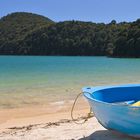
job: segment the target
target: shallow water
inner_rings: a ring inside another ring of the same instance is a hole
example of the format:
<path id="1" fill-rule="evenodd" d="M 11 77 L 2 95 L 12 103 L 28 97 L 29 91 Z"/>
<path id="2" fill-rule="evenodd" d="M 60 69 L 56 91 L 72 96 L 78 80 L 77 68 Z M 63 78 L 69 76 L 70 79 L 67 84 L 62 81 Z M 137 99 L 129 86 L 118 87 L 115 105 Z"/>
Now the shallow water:
<path id="1" fill-rule="evenodd" d="M 0 56 L 0 108 L 11 108 L 27 106 L 38 105 L 46 105 L 51 102 L 55 102 L 74 99 L 75 95 L 79 92 L 83 86 L 111 85 L 116 84 L 140 83 L 140 59 L 130 59 L 98 57 L 67 57 L 45 56 Z"/>

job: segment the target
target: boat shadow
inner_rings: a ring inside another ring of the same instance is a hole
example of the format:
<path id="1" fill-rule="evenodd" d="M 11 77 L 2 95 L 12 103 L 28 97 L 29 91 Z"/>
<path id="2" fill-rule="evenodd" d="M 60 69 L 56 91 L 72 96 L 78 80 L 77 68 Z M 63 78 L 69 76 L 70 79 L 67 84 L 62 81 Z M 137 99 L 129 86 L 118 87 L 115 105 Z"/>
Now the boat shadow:
<path id="1" fill-rule="evenodd" d="M 90 135 L 86 137 L 78 139 L 81 140 L 138 140 L 138 138 L 135 138 L 127 136 L 121 133 L 116 132 L 109 130 L 99 130 L 101 131 L 96 131 Z"/>

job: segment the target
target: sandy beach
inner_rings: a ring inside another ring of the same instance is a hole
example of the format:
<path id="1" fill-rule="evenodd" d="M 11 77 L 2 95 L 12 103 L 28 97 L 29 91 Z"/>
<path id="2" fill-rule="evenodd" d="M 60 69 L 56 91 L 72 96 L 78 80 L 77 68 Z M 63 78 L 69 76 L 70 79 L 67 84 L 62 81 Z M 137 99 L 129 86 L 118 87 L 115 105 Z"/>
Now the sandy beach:
<path id="1" fill-rule="evenodd" d="M 59 105 L 63 103 L 58 102 L 51 105 L 57 104 L 56 110 L 52 109 L 55 111 L 50 112 L 49 107 L 43 108 L 35 107 L 29 108 L 9 109 L 1 110 L 0 113 L 1 118 L 0 119 L 0 140 L 119 140 L 135 140 L 135 139 L 122 134 L 107 130 L 100 125 L 94 116 L 88 120 L 88 121 L 83 124 L 75 124 L 71 119 L 70 114 L 71 104 L 68 106 L 63 108 L 64 105 Z M 89 112 L 88 104 L 86 103 L 85 102 L 84 108 L 76 107 L 76 109 L 74 113 L 76 118 L 78 117 L 79 118 L 79 122 L 83 122 L 84 121 L 83 117 Z"/>

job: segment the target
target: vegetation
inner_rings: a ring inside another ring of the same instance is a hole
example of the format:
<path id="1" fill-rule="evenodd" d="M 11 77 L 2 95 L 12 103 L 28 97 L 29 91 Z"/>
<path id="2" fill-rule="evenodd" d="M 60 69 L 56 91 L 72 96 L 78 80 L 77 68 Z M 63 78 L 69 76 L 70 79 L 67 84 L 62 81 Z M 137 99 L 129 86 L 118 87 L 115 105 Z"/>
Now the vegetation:
<path id="1" fill-rule="evenodd" d="M 77 21 L 68 21 L 60 22 L 56 23 L 45 17 L 34 14 L 28 13 L 14 13 L 0 19 L 0 54 L 7 55 L 70 55 L 70 56 L 74 55 L 78 55 L 83 56 L 83 55 L 90 56 L 102 56 L 125 57 L 140 57 L 140 20 L 130 23 L 124 22 L 120 23 L 116 23 L 115 19 L 108 24 L 100 23 L 85 22 Z"/>
<path id="2" fill-rule="evenodd" d="M 46 27 L 53 23 L 51 20 L 45 17 L 38 15 L 30 13 L 20 12 L 16 12 L 18 13 L 13 13 L 6 16 L 0 19 L 0 54 L 18 54 L 19 51 L 25 47 L 21 44 L 26 36 L 32 32 L 37 29 L 40 29 L 45 26 Z"/>
<path id="3" fill-rule="evenodd" d="M 117 39 L 116 39 L 114 51 L 113 55 L 115 56 L 122 57 L 140 57 L 140 19 L 138 19 L 138 20 L 130 24 L 130 25 L 127 29 L 120 32 Z"/>

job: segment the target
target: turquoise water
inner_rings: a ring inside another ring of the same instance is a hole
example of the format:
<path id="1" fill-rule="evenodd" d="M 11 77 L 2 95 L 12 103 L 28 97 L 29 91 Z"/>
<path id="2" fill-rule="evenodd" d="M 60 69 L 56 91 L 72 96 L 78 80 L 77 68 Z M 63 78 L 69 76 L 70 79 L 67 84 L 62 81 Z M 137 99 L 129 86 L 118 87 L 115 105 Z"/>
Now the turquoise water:
<path id="1" fill-rule="evenodd" d="M 83 86 L 89 86 L 121 84 L 134 83 L 140 83 L 140 59 L 126 59 L 99 57 L 70 57 L 40 56 L 0 56 L 0 107 L 5 108 L 10 108 L 26 106 L 33 105 L 44 105 L 50 102 L 54 101 L 59 101 L 73 99 L 77 93 L 77 92 L 81 92 L 80 91 Z"/>

